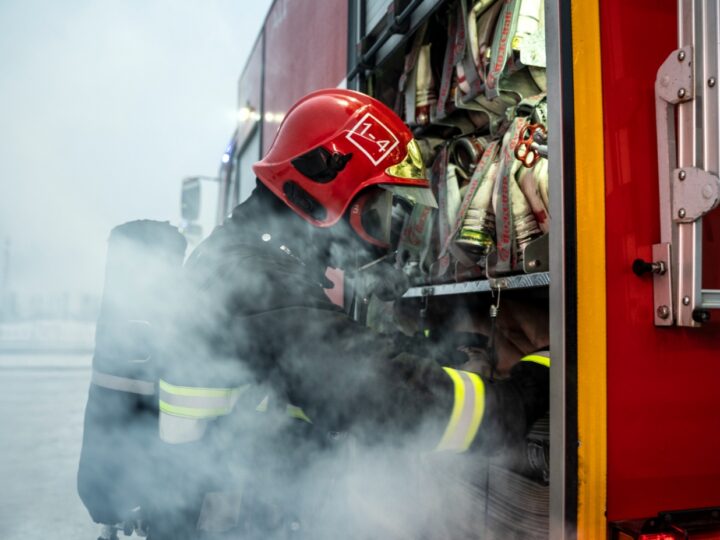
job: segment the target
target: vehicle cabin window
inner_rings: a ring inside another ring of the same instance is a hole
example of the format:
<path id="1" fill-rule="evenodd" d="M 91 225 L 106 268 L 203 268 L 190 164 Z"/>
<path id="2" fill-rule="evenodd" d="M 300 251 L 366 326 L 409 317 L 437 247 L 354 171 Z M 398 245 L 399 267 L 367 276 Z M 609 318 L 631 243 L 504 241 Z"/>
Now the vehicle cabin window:
<path id="1" fill-rule="evenodd" d="M 235 195 L 237 198 L 237 203 L 241 203 L 248 198 L 255 187 L 256 183 L 256 178 L 251 166 L 260 159 L 260 130 L 256 129 L 253 134 L 247 141 L 237 159 L 236 174 L 236 186 Z"/>

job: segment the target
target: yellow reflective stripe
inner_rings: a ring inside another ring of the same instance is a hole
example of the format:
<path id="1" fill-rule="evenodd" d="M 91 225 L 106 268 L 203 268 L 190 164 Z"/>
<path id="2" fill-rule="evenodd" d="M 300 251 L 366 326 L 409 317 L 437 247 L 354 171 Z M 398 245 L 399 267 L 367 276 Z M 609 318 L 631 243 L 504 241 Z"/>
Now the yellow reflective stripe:
<path id="1" fill-rule="evenodd" d="M 225 415 L 231 412 L 236 399 L 249 385 L 233 388 L 211 388 L 179 386 L 171 384 L 163 380 L 159 381 L 160 394 L 159 407 L 162 412 L 176 416 L 197 419 L 205 419 Z"/>
<path id="2" fill-rule="evenodd" d="M 268 408 L 269 399 L 269 395 L 266 395 L 263 399 L 257 406 L 255 410 L 258 412 L 263 412 L 261 413 L 267 412 Z"/>
<path id="3" fill-rule="evenodd" d="M 213 388 L 193 387 L 179 386 L 173 385 L 161 379 L 159 382 L 160 389 L 172 394 L 183 396 L 212 397 L 225 397 L 231 395 L 238 390 L 235 388 Z"/>
<path id="4" fill-rule="evenodd" d="M 550 357 L 537 354 L 529 355 L 522 358 L 521 361 L 533 362 L 544 366 L 550 369 Z"/>
<path id="5" fill-rule="evenodd" d="M 463 451 L 467 450 L 470 446 L 474 439 L 480 426 L 484 412 L 485 398 L 484 383 L 480 377 L 474 373 L 466 372 L 470 379 L 474 388 L 476 400 L 470 427 L 469 428 L 465 438 Z"/>
<path id="6" fill-rule="evenodd" d="M 159 384 L 159 400 L 160 410 L 169 414 L 186 418 L 201 419 L 206 419 L 228 414 L 232 411 L 235 404 L 242 393 L 250 387 L 249 385 L 233 388 L 216 388 L 184 387 L 176 386 L 161 380 Z"/>
<path id="7" fill-rule="evenodd" d="M 437 448 L 439 450 L 449 448 L 451 440 L 461 416 L 465 391 L 463 382 L 456 370 L 444 366 L 443 368 L 452 380 L 454 385 L 454 403 L 450 419 L 442 438 Z"/>
<path id="8" fill-rule="evenodd" d="M 454 401 L 450 419 L 442 438 L 435 450 L 448 450 L 458 452 L 464 452 L 469 448 L 476 436 L 481 423 L 484 412 L 485 393 L 483 381 L 477 374 L 445 367 L 443 368 L 453 382 L 454 388 Z"/>
<path id="9" fill-rule="evenodd" d="M 303 410 L 303 409 L 297 406 L 287 404 L 286 411 L 288 415 L 292 417 L 312 424 L 312 422 Z"/>
<path id="10" fill-rule="evenodd" d="M 233 409 L 230 407 L 210 408 L 188 407 L 173 405 L 161 400 L 160 399 L 159 404 L 160 411 L 169 414 L 189 418 L 211 418 L 228 414 Z"/>

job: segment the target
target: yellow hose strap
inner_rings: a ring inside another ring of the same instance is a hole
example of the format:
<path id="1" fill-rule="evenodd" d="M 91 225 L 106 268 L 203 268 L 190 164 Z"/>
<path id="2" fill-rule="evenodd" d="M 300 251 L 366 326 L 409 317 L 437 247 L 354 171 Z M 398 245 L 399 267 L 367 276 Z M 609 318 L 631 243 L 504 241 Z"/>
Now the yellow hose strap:
<path id="1" fill-rule="evenodd" d="M 550 356 L 549 352 L 544 351 L 525 356 L 520 361 L 533 362 L 542 365 L 550 369 Z"/>
<path id="2" fill-rule="evenodd" d="M 233 388 L 212 388 L 179 386 L 173 385 L 161 379 L 159 385 L 160 394 L 159 399 L 159 406 L 161 411 L 175 416 L 198 419 L 209 418 L 230 414 L 239 397 L 251 385 L 245 385 Z"/>
<path id="3" fill-rule="evenodd" d="M 439 451 L 464 452 L 469 448 L 477 433 L 483 417 L 485 402 L 485 392 L 483 380 L 475 373 L 444 367 L 445 371 L 454 383 L 454 401 L 450 419 L 443 436 L 435 450 Z"/>

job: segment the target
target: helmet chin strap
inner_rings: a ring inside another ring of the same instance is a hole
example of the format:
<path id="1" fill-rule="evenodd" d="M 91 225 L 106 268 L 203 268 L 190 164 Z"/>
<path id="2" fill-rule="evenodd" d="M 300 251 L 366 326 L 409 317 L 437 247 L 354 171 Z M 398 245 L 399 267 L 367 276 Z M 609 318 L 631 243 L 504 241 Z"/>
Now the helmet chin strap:
<path id="1" fill-rule="evenodd" d="M 366 265 L 387 256 L 388 252 L 387 248 L 374 245 L 364 241 L 346 219 L 342 219 L 335 225 L 325 230 L 329 233 L 328 238 L 328 265 L 337 268 L 341 268 L 348 272 L 353 272 Z"/>

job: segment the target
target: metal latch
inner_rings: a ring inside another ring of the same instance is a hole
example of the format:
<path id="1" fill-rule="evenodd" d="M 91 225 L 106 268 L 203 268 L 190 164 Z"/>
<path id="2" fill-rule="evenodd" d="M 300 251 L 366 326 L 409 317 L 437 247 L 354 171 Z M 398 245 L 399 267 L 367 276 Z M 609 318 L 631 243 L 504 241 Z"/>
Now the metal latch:
<path id="1" fill-rule="evenodd" d="M 673 172 L 672 195 L 674 221 L 682 223 L 692 223 L 718 206 L 720 202 L 720 180 L 717 176 L 700 169 L 690 167 L 677 169 Z"/>

